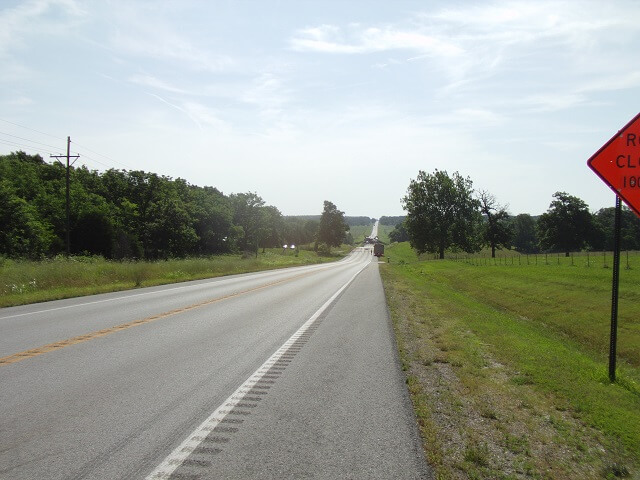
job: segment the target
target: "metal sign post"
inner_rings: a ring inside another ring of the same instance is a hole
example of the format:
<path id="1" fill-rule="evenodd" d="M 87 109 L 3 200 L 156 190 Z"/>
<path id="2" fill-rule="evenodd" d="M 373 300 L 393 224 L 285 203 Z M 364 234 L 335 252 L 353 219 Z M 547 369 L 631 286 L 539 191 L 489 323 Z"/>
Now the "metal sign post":
<path id="1" fill-rule="evenodd" d="M 616 196 L 616 201 L 614 227 L 614 250 L 613 269 L 612 292 L 611 320 L 610 339 L 609 366 L 609 378 L 611 382 L 615 382 L 616 376 L 616 361 L 617 339 L 618 294 L 619 280 L 621 221 L 621 201 L 619 196 Z"/>
<path id="2" fill-rule="evenodd" d="M 587 165 L 616 193 L 616 202 L 614 232 L 614 250 L 612 292 L 611 323 L 609 365 L 609 377 L 611 382 L 615 382 L 616 376 L 616 361 L 618 306 L 620 253 L 621 207 L 621 198 L 640 217 L 640 112 L 606 143 L 588 160 Z"/>

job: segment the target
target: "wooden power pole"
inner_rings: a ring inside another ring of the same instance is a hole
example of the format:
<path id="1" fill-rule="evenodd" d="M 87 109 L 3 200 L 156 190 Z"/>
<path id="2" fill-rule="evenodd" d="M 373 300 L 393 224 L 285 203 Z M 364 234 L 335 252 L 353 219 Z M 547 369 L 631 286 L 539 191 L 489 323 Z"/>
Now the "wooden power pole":
<path id="1" fill-rule="evenodd" d="M 79 155 L 70 156 L 70 147 L 71 141 L 69 135 L 67 138 L 67 151 L 66 155 L 50 155 L 50 157 L 58 159 L 62 158 L 66 158 L 66 209 L 65 232 L 66 256 L 69 257 L 70 253 L 70 165 L 71 167 L 70 160 L 71 158 L 78 159 Z"/>

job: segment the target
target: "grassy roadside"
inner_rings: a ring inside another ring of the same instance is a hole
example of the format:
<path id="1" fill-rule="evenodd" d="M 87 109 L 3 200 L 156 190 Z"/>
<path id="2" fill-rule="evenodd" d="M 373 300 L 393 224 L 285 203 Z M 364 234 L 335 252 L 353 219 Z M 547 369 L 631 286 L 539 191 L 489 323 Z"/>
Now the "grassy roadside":
<path id="1" fill-rule="evenodd" d="M 0 307 L 4 307 L 137 288 L 220 276 L 334 261 L 348 253 L 352 247 L 344 245 L 340 248 L 334 249 L 331 255 L 320 255 L 312 251 L 300 250 L 297 255 L 293 252 L 280 249 L 267 249 L 264 253 L 260 251 L 256 257 L 250 256 L 244 258 L 239 255 L 225 255 L 202 258 L 177 259 L 150 262 L 146 261 L 126 262 L 110 261 L 97 257 L 72 257 L 68 259 L 62 257 L 37 262 L 33 261 L 10 260 L 0 258 Z"/>
<path id="2" fill-rule="evenodd" d="M 543 268 L 481 267 L 454 261 L 419 261 L 405 243 L 387 248 L 394 261 L 380 268 L 415 409 L 418 416 L 428 458 L 439 479 L 478 478 L 514 479 L 519 478 L 563 479 L 640 478 L 640 400 L 639 321 L 640 308 L 634 302 L 640 275 L 631 269 L 621 281 L 620 382 L 611 386 L 607 380 L 606 352 L 611 271 L 590 271 Z"/>
<path id="3" fill-rule="evenodd" d="M 350 232 L 354 242 L 354 244 L 358 245 L 363 243 L 365 238 L 371 235 L 373 225 L 356 225 L 354 226 L 350 226 L 349 232 Z"/>
<path id="4" fill-rule="evenodd" d="M 373 225 L 360 226 L 350 226 L 350 232 L 356 245 L 361 244 L 366 237 L 370 236 L 372 231 Z M 395 227 L 386 225 L 379 225 L 378 232 L 378 236 L 381 241 L 386 244 L 390 242 L 389 237 L 389 233 L 394 230 Z"/>

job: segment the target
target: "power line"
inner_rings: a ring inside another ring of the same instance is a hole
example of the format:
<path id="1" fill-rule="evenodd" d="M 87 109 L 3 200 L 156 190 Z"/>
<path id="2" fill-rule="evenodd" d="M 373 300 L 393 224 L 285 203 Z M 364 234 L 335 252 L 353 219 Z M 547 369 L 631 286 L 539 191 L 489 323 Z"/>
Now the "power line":
<path id="1" fill-rule="evenodd" d="M 22 140 L 32 143 L 38 144 L 41 145 L 54 149 L 58 148 L 51 145 L 45 144 L 44 143 L 32 140 L 5 132 L 0 132 L 0 134 L 8 136 Z"/>
<path id="2" fill-rule="evenodd" d="M 15 147 L 23 148 L 27 150 L 35 151 L 40 154 L 42 154 L 45 152 L 41 149 L 36 147 L 26 145 L 11 141 L 2 139 L 0 139 L 0 143 L 3 143 L 10 146 Z M 51 152 L 46 152 L 46 154 L 50 153 Z"/>
<path id="3" fill-rule="evenodd" d="M 76 142 L 73 142 L 73 144 L 81 148 L 89 151 L 95 154 L 105 158 L 113 162 L 121 165 L 129 169 L 133 169 L 131 167 L 108 156 L 95 151 L 91 149 Z M 86 154 L 83 156 L 87 156 Z M 99 162 L 95 161 L 98 163 L 101 163 Z"/>
<path id="4" fill-rule="evenodd" d="M 110 157 L 100 153 L 76 142 L 72 143 L 81 149 L 89 151 L 114 163 L 122 166 L 132 170 L 132 167 Z M 21 140 L 50 148 L 54 151 L 58 149 L 58 147 L 5 132 L 0 132 L 0 134 L 12 137 Z M 60 140 L 60 137 L 55 136 L 23 125 L 0 118 L 0 121 L 22 128 L 56 139 Z M 39 153 L 44 153 L 39 149 L 31 145 L 27 145 L 7 140 L 0 139 L 0 142 L 13 146 L 17 146 L 26 149 L 35 150 Z M 112 168 L 112 165 L 106 164 L 84 153 L 82 156 L 92 160 L 94 162 L 106 168 Z M 74 152 L 78 154 L 81 152 Z"/>
<path id="5" fill-rule="evenodd" d="M 85 159 L 89 159 L 94 162 L 106 168 L 112 168 L 111 166 L 101 162 L 98 160 L 84 153 L 83 154 L 83 158 Z"/>
<path id="6" fill-rule="evenodd" d="M 28 127 L 0 118 L 0 121 L 29 130 L 33 131 L 34 132 L 54 138 L 58 140 L 62 140 L 62 138 L 44 132 Z"/>

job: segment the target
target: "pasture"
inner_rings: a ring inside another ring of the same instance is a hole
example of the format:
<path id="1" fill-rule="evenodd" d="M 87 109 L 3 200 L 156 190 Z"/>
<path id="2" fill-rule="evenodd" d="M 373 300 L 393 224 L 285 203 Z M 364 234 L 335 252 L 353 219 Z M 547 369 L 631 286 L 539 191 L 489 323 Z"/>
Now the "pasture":
<path id="1" fill-rule="evenodd" d="M 623 254 L 621 267 L 618 345 L 618 382 L 610 385 L 607 374 L 611 289 L 611 272 L 605 256 L 543 257 L 506 257 L 494 260 L 480 254 L 472 257 L 452 254 L 449 260 L 433 261 L 429 255 L 419 259 L 406 243 L 386 247 L 392 262 L 379 265 L 412 395 L 420 423 L 428 455 L 440 478 L 458 478 L 461 470 L 470 478 L 612 478 L 637 473 L 640 462 L 640 287 L 640 258 L 630 254 L 628 268 Z"/>

